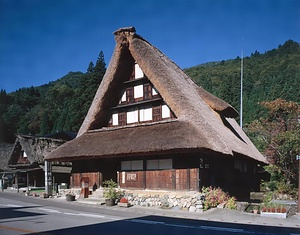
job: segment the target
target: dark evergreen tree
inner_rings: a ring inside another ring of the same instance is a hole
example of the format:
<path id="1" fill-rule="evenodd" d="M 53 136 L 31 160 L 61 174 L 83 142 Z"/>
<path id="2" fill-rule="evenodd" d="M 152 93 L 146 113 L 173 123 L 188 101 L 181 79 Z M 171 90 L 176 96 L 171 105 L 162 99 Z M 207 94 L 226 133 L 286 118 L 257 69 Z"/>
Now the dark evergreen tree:
<path id="1" fill-rule="evenodd" d="M 43 135 L 50 134 L 52 128 L 51 127 L 51 123 L 48 112 L 49 111 L 45 111 L 42 118 L 40 130 L 40 134 Z"/>

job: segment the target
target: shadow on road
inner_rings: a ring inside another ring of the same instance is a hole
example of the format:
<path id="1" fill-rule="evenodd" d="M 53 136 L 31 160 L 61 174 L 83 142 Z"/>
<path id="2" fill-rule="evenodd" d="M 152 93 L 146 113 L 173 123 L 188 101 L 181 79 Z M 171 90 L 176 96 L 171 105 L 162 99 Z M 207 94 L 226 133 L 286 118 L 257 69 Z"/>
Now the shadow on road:
<path id="1" fill-rule="evenodd" d="M 300 229 L 296 228 L 290 228 L 270 226 L 249 225 L 234 223 L 214 222 L 201 220 L 183 219 L 159 216 L 147 216 L 139 218 L 128 219 L 111 222 L 106 222 L 90 225 L 48 231 L 40 234 L 63 235 L 67 234 L 78 235 L 98 234 L 105 235 L 111 234 L 116 235 L 122 234 L 139 235 L 144 234 L 142 235 L 179 234 L 199 234 L 203 235 L 224 234 L 282 234 L 300 234 Z"/>
<path id="2" fill-rule="evenodd" d="M 32 206 L 28 207 L 24 207 L 18 208 L 20 207 L 14 207 L 0 208 L 0 217 L 1 221 L 3 219 L 20 218 L 19 219 L 23 217 L 28 217 L 44 215 L 43 213 L 39 213 L 29 212 L 22 211 L 22 210 L 27 209 L 41 207 L 39 206 Z"/>

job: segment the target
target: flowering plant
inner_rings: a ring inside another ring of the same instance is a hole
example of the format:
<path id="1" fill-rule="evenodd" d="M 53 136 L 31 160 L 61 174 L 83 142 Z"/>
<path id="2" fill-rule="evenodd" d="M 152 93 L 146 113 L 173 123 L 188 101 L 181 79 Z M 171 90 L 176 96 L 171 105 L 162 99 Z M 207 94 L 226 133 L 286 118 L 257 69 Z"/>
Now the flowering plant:
<path id="1" fill-rule="evenodd" d="M 123 197 L 120 199 L 121 204 L 122 203 L 128 203 L 128 199 Z"/>
<path id="2" fill-rule="evenodd" d="M 287 213 L 287 211 L 286 207 L 282 205 L 270 204 L 268 205 L 264 205 L 262 209 L 262 212 L 282 213 Z"/>
<path id="3" fill-rule="evenodd" d="M 205 210 L 207 210 L 211 208 L 216 207 L 220 204 L 222 203 L 226 203 L 230 198 L 230 196 L 220 188 L 219 187 L 217 188 L 210 187 L 206 188 L 204 187 L 201 189 L 205 196 L 204 207 Z M 234 204 L 235 199 L 231 197 L 230 204 Z"/>

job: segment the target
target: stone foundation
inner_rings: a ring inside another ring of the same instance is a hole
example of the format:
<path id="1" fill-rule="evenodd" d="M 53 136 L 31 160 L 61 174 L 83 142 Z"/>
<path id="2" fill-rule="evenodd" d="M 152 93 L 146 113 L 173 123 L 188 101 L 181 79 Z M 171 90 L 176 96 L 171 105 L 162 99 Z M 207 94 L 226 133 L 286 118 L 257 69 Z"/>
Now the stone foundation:
<path id="1" fill-rule="evenodd" d="M 165 193 L 154 194 L 156 193 L 142 193 L 126 192 L 125 195 L 131 205 L 136 205 L 148 207 L 158 207 L 166 209 L 181 210 L 185 211 L 198 212 L 203 212 L 203 194 L 199 193 L 190 193 L 186 194 L 173 192 L 164 194 Z"/>

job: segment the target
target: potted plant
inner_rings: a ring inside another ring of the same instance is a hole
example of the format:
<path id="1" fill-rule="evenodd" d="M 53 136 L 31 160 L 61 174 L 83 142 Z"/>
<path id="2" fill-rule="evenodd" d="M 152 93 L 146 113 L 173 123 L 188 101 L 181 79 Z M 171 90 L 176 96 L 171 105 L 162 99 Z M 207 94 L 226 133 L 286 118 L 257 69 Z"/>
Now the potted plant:
<path id="1" fill-rule="evenodd" d="M 258 207 L 257 205 L 253 207 L 253 212 L 254 214 L 258 214 L 259 209 L 259 205 Z"/>
<path id="2" fill-rule="evenodd" d="M 264 206 L 261 212 L 261 216 L 266 217 L 284 218 L 288 217 L 287 216 L 287 210 L 285 206 L 283 205 L 270 204 L 268 205 L 264 205 Z"/>
<path id="3" fill-rule="evenodd" d="M 67 193 L 69 194 L 66 194 L 66 200 L 69 201 L 75 201 L 75 195 L 71 193 Z"/>
<path id="4" fill-rule="evenodd" d="M 118 206 L 123 207 L 128 207 L 129 205 L 128 199 L 124 197 L 122 197 L 118 203 Z"/>
<path id="5" fill-rule="evenodd" d="M 117 183 L 111 179 L 103 182 L 104 190 L 103 195 L 106 200 L 106 206 L 111 206 L 115 205 L 115 202 L 119 195 L 119 194 L 116 188 L 117 188 Z"/>

